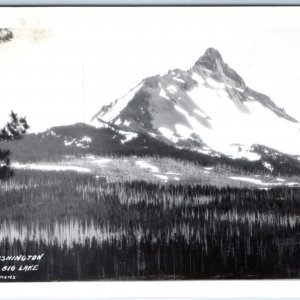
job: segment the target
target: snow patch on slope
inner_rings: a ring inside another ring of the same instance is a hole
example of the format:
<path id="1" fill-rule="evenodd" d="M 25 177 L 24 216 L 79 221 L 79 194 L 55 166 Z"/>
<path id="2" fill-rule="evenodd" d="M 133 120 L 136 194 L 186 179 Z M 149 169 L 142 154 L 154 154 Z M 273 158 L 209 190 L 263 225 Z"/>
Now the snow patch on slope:
<path id="1" fill-rule="evenodd" d="M 127 127 L 132 123 L 129 121 L 125 120 L 124 122 L 124 126 L 128 126 Z"/>
<path id="2" fill-rule="evenodd" d="M 236 91 L 237 90 L 242 93 L 246 92 L 244 91 L 246 90 L 236 87 Z"/>
<path id="3" fill-rule="evenodd" d="M 120 131 L 122 130 L 118 131 L 120 134 L 125 136 L 125 138 L 121 140 L 122 145 L 123 144 L 135 138 L 137 138 L 138 134 L 134 132 Z"/>
<path id="4" fill-rule="evenodd" d="M 87 136 L 85 136 L 79 140 L 75 138 L 66 138 L 64 141 L 64 145 L 67 146 L 76 146 L 76 147 L 85 149 L 90 147 L 90 145 L 92 142 L 92 138 Z"/>
<path id="5" fill-rule="evenodd" d="M 204 77 L 202 77 L 198 74 L 194 72 L 192 75 L 192 79 L 193 79 L 199 84 L 204 84 L 205 82 L 203 78 Z"/>
<path id="6" fill-rule="evenodd" d="M 209 117 L 204 113 L 198 109 L 195 109 L 194 112 L 200 116 L 204 118 L 205 118 Z"/>
<path id="7" fill-rule="evenodd" d="M 90 173 L 91 171 L 90 169 L 82 167 L 77 166 L 65 165 L 60 165 L 40 164 L 23 164 L 16 162 L 12 164 L 12 167 L 16 169 L 32 170 L 45 171 L 59 171 L 57 172 L 64 171 L 72 171 L 80 173 Z"/>
<path id="8" fill-rule="evenodd" d="M 137 161 L 136 164 L 137 165 L 141 168 L 147 169 L 151 169 L 149 170 L 154 173 L 158 173 L 159 171 L 158 167 L 152 165 L 144 161 Z"/>
<path id="9" fill-rule="evenodd" d="M 112 159 L 106 158 L 100 158 L 96 156 L 92 155 L 87 155 L 85 158 L 89 160 L 93 163 L 100 164 L 100 165 L 108 163 L 112 161 Z"/>
<path id="10" fill-rule="evenodd" d="M 119 115 L 122 110 L 126 107 L 130 100 L 134 97 L 136 93 L 141 87 L 142 83 L 141 83 L 134 88 L 122 98 L 116 100 L 114 104 L 107 112 L 103 113 L 101 113 L 98 117 L 107 122 L 109 122 L 111 121 Z"/>
<path id="11" fill-rule="evenodd" d="M 181 173 L 171 172 L 173 171 L 169 171 L 165 173 L 167 174 L 165 175 L 177 175 L 177 176 L 181 175 Z"/>
<path id="12" fill-rule="evenodd" d="M 273 167 L 270 163 L 266 162 L 261 163 L 263 164 L 263 166 L 272 172 L 274 168 Z"/>
<path id="13" fill-rule="evenodd" d="M 92 138 L 87 136 L 84 136 L 80 141 L 80 142 L 87 143 L 91 143 L 92 142 Z"/>
<path id="14" fill-rule="evenodd" d="M 121 123 L 121 119 L 119 118 L 113 123 L 116 125 L 120 125 Z"/>
<path id="15" fill-rule="evenodd" d="M 244 177 L 229 177 L 230 179 L 242 181 L 248 182 L 259 185 L 267 186 L 271 186 L 282 185 L 282 183 L 274 182 L 263 182 L 259 179 L 256 179 Z"/>
<path id="16" fill-rule="evenodd" d="M 175 94 L 177 92 L 177 88 L 174 86 L 173 85 L 169 85 L 167 88 L 167 89 L 170 93 Z"/>
<path id="17" fill-rule="evenodd" d="M 175 143 L 177 143 L 179 139 L 179 138 L 175 136 L 173 131 L 169 129 L 162 127 L 161 127 L 158 129 L 164 137 L 170 140 Z"/>
<path id="18" fill-rule="evenodd" d="M 247 147 L 248 146 L 237 144 L 233 144 L 235 145 L 231 145 L 232 152 L 230 154 L 229 151 L 230 148 L 228 148 L 227 153 L 231 158 L 236 159 L 246 159 L 250 161 L 256 161 L 261 159 L 261 156 L 258 154 L 252 151 L 251 148 Z"/>
<path id="19" fill-rule="evenodd" d="M 167 179 L 168 181 L 168 176 L 164 175 L 160 175 L 156 174 L 157 175 L 153 175 L 161 179 L 166 181 Z"/>
<path id="20" fill-rule="evenodd" d="M 230 179 L 235 180 L 243 181 L 248 182 L 259 185 L 268 186 L 280 186 L 284 185 L 293 186 L 300 185 L 300 183 L 296 182 L 292 182 L 284 183 L 281 179 L 280 181 L 282 182 L 262 182 L 262 180 L 258 179 L 251 178 L 247 177 L 229 177 Z"/>
<path id="21" fill-rule="evenodd" d="M 170 99 L 163 88 L 161 88 L 159 95 L 160 96 L 168 100 L 170 100 Z"/>
<path id="22" fill-rule="evenodd" d="M 192 134 L 195 132 L 186 126 L 181 124 L 176 124 L 175 126 L 177 134 L 178 134 L 183 138 L 187 139 L 190 138 L 191 134 Z"/>
<path id="23" fill-rule="evenodd" d="M 206 81 L 211 87 L 216 88 L 216 89 L 225 88 L 225 84 L 223 82 L 219 82 L 211 78 L 207 78 Z"/>
<path id="24" fill-rule="evenodd" d="M 185 81 L 177 77 L 174 77 L 173 79 L 178 82 L 183 83 L 185 83 Z"/>

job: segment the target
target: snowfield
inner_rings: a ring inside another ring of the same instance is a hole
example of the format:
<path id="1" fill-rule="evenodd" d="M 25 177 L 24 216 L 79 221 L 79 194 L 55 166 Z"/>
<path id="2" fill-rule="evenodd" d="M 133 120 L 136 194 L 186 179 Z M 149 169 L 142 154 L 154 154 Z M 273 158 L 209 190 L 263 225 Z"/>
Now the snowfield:
<path id="1" fill-rule="evenodd" d="M 239 157 L 244 156 L 251 160 L 256 160 L 260 158 L 256 155 L 248 151 L 244 151 L 240 155 L 233 153 L 232 144 L 240 144 L 244 145 L 244 149 L 250 149 L 253 144 L 257 144 L 264 145 L 282 152 L 295 155 L 300 153 L 300 142 L 296 146 L 294 141 L 299 139 L 300 135 L 297 123 L 293 123 L 283 118 L 281 118 L 258 102 L 254 101 L 241 104 L 232 100 L 225 87 L 221 84 L 217 84 L 210 80 L 208 81 L 213 88 L 206 86 L 203 78 L 199 79 L 200 76 L 195 74 L 193 77 L 197 82 L 197 86 L 191 91 L 187 93 L 190 98 L 201 111 L 210 116 L 211 129 L 204 126 L 198 121 L 188 116 L 187 119 L 192 128 L 192 132 L 201 132 L 201 138 L 213 149 L 227 155 Z"/>
<path id="2" fill-rule="evenodd" d="M 92 171 L 88 168 L 81 167 L 77 166 L 65 165 L 42 164 L 36 164 L 38 163 L 32 164 L 25 164 L 17 163 L 17 162 L 12 164 L 12 167 L 16 169 L 32 170 L 45 171 L 52 171 L 59 172 L 68 171 L 72 171 L 80 173 L 89 173 Z"/>
<path id="3" fill-rule="evenodd" d="M 184 161 L 168 158 L 140 157 L 102 157 L 90 155 L 81 158 L 69 157 L 62 161 L 55 163 L 47 163 L 43 162 L 37 163 L 25 163 L 13 162 L 12 167 L 17 170 L 32 170 L 44 172 L 74 172 L 91 175 L 100 178 L 106 178 L 107 181 L 122 181 L 143 180 L 153 182 L 191 184 L 213 185 L 222 187 L 227 185 L 239 187 L 260 187 L 289 186 L 291 187 L 300 186 L 300 181 L 299 177 L 286 177 L 284 176 L 278 177 L 270 175 L 257 174 L 252 176 L 243 176 L 243 174 L 237 175 L 237 172 L 220 166 L 202 167 L 191 162 Z"/>
<path id="4" fill-rule="evenodd" d="M 281 180 L 276 179 L 277 181 L 281 181 L 279 182 L 263 182 L 262 180 L 258 179 L 251 178 L 245 177 L 229 177 L 230 179 L 243 181 L 252 183 L 257 185 L 270 186 L 275 186 L 286 185 L 282 183 L 286 181 L 285 179 L 279 179 Z M 300 182 L 289 182 L 285 184 L 289 186 L 293 185 L 297 185 L 300 186 Z"/>

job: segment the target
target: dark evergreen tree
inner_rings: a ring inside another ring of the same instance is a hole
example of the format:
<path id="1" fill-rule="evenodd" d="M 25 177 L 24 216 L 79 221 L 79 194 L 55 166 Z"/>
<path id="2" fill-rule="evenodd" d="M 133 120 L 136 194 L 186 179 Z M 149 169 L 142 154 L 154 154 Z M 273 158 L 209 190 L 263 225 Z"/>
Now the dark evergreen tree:
<path id="1" fill-rule="evenodd" d="M 17 140 L 21 138 L 23 134 L 25 134 L 27 130 L 29 127 L 27 123 L 26 118 L 18 117 L 18 115 L 12 111 L 10 117 L 11 118 L 9 122 L 0 130 L 0 143 L 4 141 L 8 141 Z M 1 147 L 0 149 L 0 180 L 5 179 L 13 175 L 13 172 L 10 167 L 10 151 L 8 150 L 1 150 Z"/>

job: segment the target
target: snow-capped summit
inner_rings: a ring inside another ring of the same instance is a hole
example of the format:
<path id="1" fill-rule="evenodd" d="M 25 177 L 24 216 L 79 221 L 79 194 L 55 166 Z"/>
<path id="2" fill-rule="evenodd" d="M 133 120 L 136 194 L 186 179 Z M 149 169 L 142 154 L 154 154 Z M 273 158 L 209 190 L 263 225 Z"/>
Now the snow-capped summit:
<path id="1" fill-rule="evenodd" d="M 300 137 L 298 122 L 275 104 L 269 97 L 248 87 L 242 77 L 225 63 L 220 53 L 215 48 L 209 48 L 205 52 L 188 71 L 177 69 L 171 70 L 163 76 L 158 75 L 146 78 L 124 96 L 105 106 L 93 117 L 93 124 L 96 120 L 118 130 L 147 134 L 157 139 L 173 145 L 178 148 L 184 148 L 214 155 L 222 153 L 231 157 L 244 157 L 252 160 L 259 159 L 260 156 L 255 154 L 252 145 L 262 145 L 289 154 L 300 154 L 300 144 L 296 146 L 294 141 Z"/>

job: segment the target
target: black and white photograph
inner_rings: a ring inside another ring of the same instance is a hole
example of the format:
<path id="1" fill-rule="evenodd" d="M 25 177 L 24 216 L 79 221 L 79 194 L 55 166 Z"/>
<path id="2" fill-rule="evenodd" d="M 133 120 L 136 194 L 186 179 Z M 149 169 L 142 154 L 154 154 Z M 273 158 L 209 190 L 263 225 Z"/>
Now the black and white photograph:
<path id="1" fill-rule="evenodd" d="M 0 278 L 1 282 L 188 280 L 261 279 L 300 279 L 300 7 L 175 7 L 0 7 Z"/>

